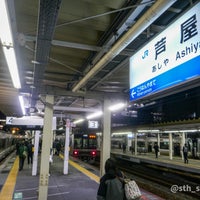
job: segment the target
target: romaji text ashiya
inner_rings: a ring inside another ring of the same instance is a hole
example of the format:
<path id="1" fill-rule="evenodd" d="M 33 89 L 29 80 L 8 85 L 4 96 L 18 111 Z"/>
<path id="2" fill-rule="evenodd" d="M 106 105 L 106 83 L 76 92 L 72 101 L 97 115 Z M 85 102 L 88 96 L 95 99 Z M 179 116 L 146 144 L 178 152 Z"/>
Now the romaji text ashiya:
<path id="1" fill-rule="evenodd" d="M 191 38 L 198 34 L 197 27 L 196 22 L 197 24 L 196 14 L 194 14 L 194 15 L 181 24 L 180 28 L 181 32 L 181 36 L 180 43 L 184 43 L 185 42 Z M 164 37 L 154 45 L 155 47 L 155 59 L 156 61 L 159 55 L 160 54 L 166 51 L 166 37 Z M 156 72 L 156 71 L 161 69 L 164 66 L 162 65 L 167 66 L 168 62 L 169 64 L 169 59 L 167 58 L 165 59 L 164 59 L 162 63 L 158 63 L 152 67 L 152 72 Z"/>

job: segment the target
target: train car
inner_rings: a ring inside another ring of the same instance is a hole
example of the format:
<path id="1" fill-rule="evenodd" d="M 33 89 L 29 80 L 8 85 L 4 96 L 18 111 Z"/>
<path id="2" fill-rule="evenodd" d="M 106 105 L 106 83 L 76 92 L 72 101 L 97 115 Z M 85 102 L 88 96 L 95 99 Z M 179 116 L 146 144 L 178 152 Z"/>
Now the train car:
<path id="1" fill-rule="evenodd" d="M 111 141 L 111 149 L 122 149 L 122 145 L 125 144 L 126 144 L 126 150 L 129 151 L 133 150 L 134 152 L 135 146 L 135 141 L 134 136 L 133 134 L 128 132 L 126 134 L 125 132 L 123 133 L 112 134 Z M 154 151 L 153 147 L 154 145 L 157 141 L 157 136 L 152 134 L 145 134 L 139 133 L 137 137 L 137 152 L 139 153 L 143 153 L 152 152 Z M 162 135 L 160 138 L 160 151 L 163 155 L 165 154 L 169 154 L 169 138 Z M 174 151 L 174 155 L 180 155 L 180 137 L 174 137 L 173 139 Z"/>
<path id="2" fill-rule="evenodd" d="M 111 141 L 111 149 L 115 150 L 116 149 L 122 149 L 122 144 L 125 143 L 126 145 L 126 149 L 129 151 L 134 150 L 135 141 L 134 136 L 135 135 L 130 132 L 121 132 L 123 133 L 118 133 L 112 134 Z M 137 152 L 139 153 L 143 153 L 152 152 L 154 151 L 153 147 L 155 143 L 156 141 L 157 143 L 157 134 L 139 133 L 137 137 Z M 185 142 L 187 143 L 189 150 L 189 154 L 188 152 L 189 157 L 195 158 L 198 159 L 200 158 L 200 132 L 198 131 L 196 132 L 188 132 L 186 135 Z M 163 155 L 168 155 L 169 153 L 169 137 L 167 133 L 163 133 L 161 134 L 160 135 L 160 145 L 159 143 L 160 149 L 160 153 Z M 181 134 L 177 133 L 175 134 L 174 132 L 173 137 L 173 153 L 176 157 L 181 155 L 182 146 L 181 148 Z"/>
<path id="3" fill-rule="evenodd" d="M 98 141 L 96 133 L 77 133 L 71 135 L 70 148 L 70 155 L 71 155 L 85 161 L 87 161 L 91 163 L 93 163 L 98 160 L 99 160 L 100 156 L 100 152 L 98 146 Z"/>
<path id="4" fill-rule="evenodd" d="M 16 149 L 16 142 L 19 140 L 11 134 L 5 133 L 7 132 L 0 131 L 0 162 L 7 156 Z"/>

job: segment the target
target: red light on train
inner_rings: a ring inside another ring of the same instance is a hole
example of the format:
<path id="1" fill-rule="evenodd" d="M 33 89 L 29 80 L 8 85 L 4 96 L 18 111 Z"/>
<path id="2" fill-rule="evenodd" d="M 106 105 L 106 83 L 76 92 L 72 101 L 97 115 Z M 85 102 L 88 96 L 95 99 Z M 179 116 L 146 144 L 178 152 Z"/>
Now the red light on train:
<path id="1" fill-rule="evenodd" d="M 92 157 L 96 156 L 97 153 L 96 150 L 94 150 L 90 152 L 91 156 L 94 156 Z"/>
<path id="2" fill-rule="evenodd" d="M 77 156 L 79 152 L 77 151 L 79 150 L 74 150 L 73 153 L 74 156 Z"/>

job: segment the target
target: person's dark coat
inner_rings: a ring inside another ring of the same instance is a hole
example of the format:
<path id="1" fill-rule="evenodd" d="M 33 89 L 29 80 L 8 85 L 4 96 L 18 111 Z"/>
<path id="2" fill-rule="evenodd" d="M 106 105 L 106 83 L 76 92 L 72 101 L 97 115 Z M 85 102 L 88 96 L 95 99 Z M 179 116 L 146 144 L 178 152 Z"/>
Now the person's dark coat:
<path id="1" fill-rule="evenodd" d="M 123 200 L 124 198 L 124 186 L 122 181 L 117 177 L 121 176 L 116 170 L 115 168 L 109 168 L 111 169 L 106 169 L 106 172 L 104 176 L 100 179 L 100 183 L 99 188 L 97 194 L 97 200 Z"/>

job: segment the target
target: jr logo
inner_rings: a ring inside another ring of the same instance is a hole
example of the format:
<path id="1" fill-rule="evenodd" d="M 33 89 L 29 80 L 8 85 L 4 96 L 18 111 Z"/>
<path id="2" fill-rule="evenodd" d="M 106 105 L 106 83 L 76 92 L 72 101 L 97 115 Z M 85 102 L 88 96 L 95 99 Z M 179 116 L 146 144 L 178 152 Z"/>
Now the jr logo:
<path id="1" fill-rule="evenodd" d="M 13 122 L 13 117 L 8 117 L 6 121 L 6 124 L 12 124 Z"/>
<path id="2" fill-rule="evenodd" d="M 143 56 L 142 54 L 142 59 L 145 59 L 148 55 L 148 50 L 145 50 Z"/>

